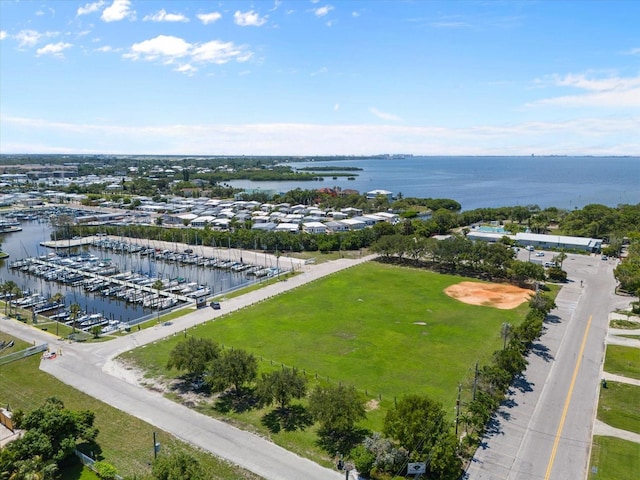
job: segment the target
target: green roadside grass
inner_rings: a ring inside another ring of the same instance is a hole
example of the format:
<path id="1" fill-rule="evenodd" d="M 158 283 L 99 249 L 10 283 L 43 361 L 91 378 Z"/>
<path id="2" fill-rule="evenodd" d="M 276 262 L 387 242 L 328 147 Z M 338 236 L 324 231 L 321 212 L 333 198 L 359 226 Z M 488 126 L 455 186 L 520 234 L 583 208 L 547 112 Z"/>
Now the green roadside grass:
<path id="1" fill-rule="evenodd" d="M 612 437 L 602 436 L 594 436 L 592 446 L 590 467 L 588 475 L 588 480 L 621 480 L 637 478 L 640 471 L 640 444 Z"/>
<path id="2" fill-rule="evenodd" d="M 447 296 L 443 289 L 468 278 L 371 262 L 338 273 L 257 304 L 190 329 L 185 333 L 199 338 L 210 338 L 228 348 L 240 348 L 257 355 L 261 372 L 284 366 L 296 368 L 310 379 L 310 390 L 317 382 L 342 383 L 352 385 L 365 394 L 372 408 L 362 426 L 380 432 L 386 413 L 404 394 L 426 395 L 442 403 L 453 425 L 454 407 L 459 384 L 463 384 L 463 401 L 470 399 L 475 363 L 486 364 L 494 351 L 502 347 L 500 328 L 503 322 L 519 325 L 528 310 L 527 303 L 511 310 L 465 304 Z M 286 448 L 325 465 L 331 460 L 315 445 L 314 426 L 304 431 L 271 433 L 261 423 L 262 418 L 269 410 L 252 410 L 243 413 L 221 412 L 206 403 L 194 408 L 203 413 L 216 417 L 267 437 Z M 122 359 L 144 370 L 148 378 L 173 379 L 180 373 L 165 368 L 171 351 L 185 336 L 179 335 L 123 354 Z M 558 289 L 553 287 L 552 297 Z"/>
<path id="3" fill-rule="evenodd" d="M 621 319 L 615 319 L 610 321 L 610 327 L 614 328 L 623 329 L 640 329 L 640 322 Z"/>
<path id="4" fill-rule="evenodd" d="M 178 440 L 173 436 L 70 387 L 51 376 L 39 370 L 40 355 L 30 357 L 0 366 L 0 404 L 4 406 L 9 405 L 13 411 L 20 409 L 27 411 L 37 407 L 48 397 L 54 396 L 62 400 L 67 408 L 75 410 L 91 410 L 96 414 L 95 424 L 99 431 L 97 442 L 101 446 L 102 452 L 94 452 L 99 458 L 115 466 L 120 475 L 131 477 L 135 475 L 139 476 L 149 473 L 153 459 L 153 432 L 157 431 L 158 439 L 162 446 L 161 454 L 180 451 L 185 451 L 197 458 L 204 466 L 212 479 L 226 480 L 247 479 L 258 479 L 258 477 Z M 11 351 L 17 351 L 31 345 L 16 339 Z M 96 477 L 85 476 L 80 477 L 72 475 L 64 478 L 77 480 L 79 478 L 91 480 Z M 0 332 L 0 340 L 8 340 L 12 338 Z"/>
<path id="5" fill-rule="evenodd" d="M 610 373 L 624 376 L 636 379 L 640 379 L 640 349 L 632 347 L 613 345 L 607 345 L 605 362 L 604 365 L 604 371 Z"/>
<path id="6" fill-rule="evenodd" d="M 66 468 L 60 472 L 60 480 L 100 480 L 96 473 L 88 468 L 84 467 L 79 463 L 77 463 Z"/>
<path id="7" fill-rule="evenodd" d="M 637 406 L 640 405 L 640 387 L 623 383 L 608 381 L 607 388 L 601 388 L 597 415 L 598 419 L 613 427 L 633 432 L 640 433 L 640 411 Z"/>

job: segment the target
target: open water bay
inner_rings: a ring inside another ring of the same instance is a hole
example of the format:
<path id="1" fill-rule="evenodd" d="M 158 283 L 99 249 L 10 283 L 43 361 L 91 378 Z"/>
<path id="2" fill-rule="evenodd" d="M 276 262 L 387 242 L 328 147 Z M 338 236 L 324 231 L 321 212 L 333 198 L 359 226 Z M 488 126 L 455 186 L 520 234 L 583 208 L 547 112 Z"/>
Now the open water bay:
<path id="1" fill-rule="evenodd" d="M 338 175 L 336 179 L 326 172 L 319 173 L 323 181 L 285 182 L 269 182 L 235 181 L 227 183 L 240 188 L 256 188 L 285 192 L 296 188 L 311 189 L 325 187 L 357 190 L 361 193 L 376 189 L 390 190 L 395 196 L 402 192 L 403 197 L 436 198 L 451 198 L 461 203 L 464 211 L 478 208 L 523 205 L 537 205 L 542 208 L 553 207 L 572 209 L 594 203 L 615 206 L 622 203 L 633 204 L 640 203 L 640 157 L 500 157 L 412 157 L 383 159 L 378 158 L 331 161 L 303 162 L 288 164 L 296 168 L 319 166 L 356 167 L 363 169 L 355 172 L 354 181 Z"/>

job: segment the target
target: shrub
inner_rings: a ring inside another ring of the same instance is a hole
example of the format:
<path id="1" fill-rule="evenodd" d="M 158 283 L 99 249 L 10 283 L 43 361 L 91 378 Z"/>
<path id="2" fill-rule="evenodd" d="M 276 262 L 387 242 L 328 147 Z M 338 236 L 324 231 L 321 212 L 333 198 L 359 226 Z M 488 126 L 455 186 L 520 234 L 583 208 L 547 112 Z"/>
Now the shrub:
<path id="1" fill-rule="evenodd" d="M 114 466 L 106 462 L 102 461 L 99 461 L 94 463 L 93 467 L 99 479 L 104 480 L 115 480 L 117 476 L 117 472 Z"/>

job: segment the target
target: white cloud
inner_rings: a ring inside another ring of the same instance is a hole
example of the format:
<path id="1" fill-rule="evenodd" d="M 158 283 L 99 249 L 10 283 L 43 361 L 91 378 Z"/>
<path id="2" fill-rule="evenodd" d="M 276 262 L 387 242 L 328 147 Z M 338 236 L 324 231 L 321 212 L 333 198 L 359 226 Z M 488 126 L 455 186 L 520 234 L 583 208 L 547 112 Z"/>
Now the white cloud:
<path id="1" fill-rule="evenodd" d="M 3 40 L 8 37 L 8 33 L 4 30 L 1 30 L 0 33 L 0 40 Z"/>
<path id="2" fill-rule="evenodd" d="M 640 48 L 633 48 L 626 52 L 626 54 L 631 55 L 640 55 Z"/>
<path id="3" fill-rule="evenodd" d="M 315 76 L 321 75 L 329 72 L 327 67 L 321 67 L 319 70 L 311 73 L 310 76 L 314 77 Z"/>
<path id="4" fill-rule="evenodd" d="M 18 41 L 19 47 L 31 47 L 35 46 L 43 35 L 43 34 L 33 30 L 21 30 L 15 37 Z"/>
<path id="5" fill-rule="evenodd" d="M 270 12 L 274 11 L 278 9 L 282 3 L 282 1 L 280 0 L 275 0 L 273 8 L 269 10 Z"/>
<path id="6" fill-rule="evenodd" d="M 63 58 L 63 51 L 73 46 L 69 43 L 59 42 L 54 44 L 48 44 L 41 48 L 36 51 L 37 56 L 46 55 L 52 55 L 56 57 Z"/>
<path id="7" fill-rule="evenodd" d="M 178 66 L 175 70 L 175 71 L 189 75 L 193 75 L 197 70 L 198 69 L 189 64 L 185 64 Z"/>
<path id="8" fill-rule="evenodd" d="M 351 16 L 355 18 L 360 17 L 361 13 L 357 11 L 353 11 Z"/>
<path id="9" fill-rule="evenodd" d="M 151 61 L 160 58 L 167 60 L 183 57 L 187 55 L 192 47 L 192 45 L 180 38 L 172 36 L 159 35 L 157 37 L 138 43 L 132 45 L 129 53 L 125 54 L 125 58 L 130 58 L 135 60 L 142 59 Z"/>
<path id="10" fill-rule="evenodd" d="M 105 0 L 99 0 L 99 1 L 91 3 L 87 3 L 84 7 L 79 7 L 77 11 L 77 16 L 85 15 L 96 12 L 97 11 L 105 4 Z"/>
<path id="11" fill-rule="evenodd" d="M 370 107 L 369 110 L 372 114 L 381 119 L 391 121 L 401 121 L 401 118 L 396 115 L 388 113 L 383 112 L 374 107 Z"/>
<path id="12" fill-rule="evenodd" d="M 338 103 L 336 103 L 333 108 L 334 111 L 338 111 L 340 107 L 340 104 Z"/>
<path id="13" fill-rule="evenodd" d="M 213 23 L 222 18 L 222 15 L 218 12 L 213 12 L 209 13 L 196 14 L 197 18 L 205 25 L 209 25 L 207 24 Z"/>
<path id="14" fill-rule="evenodd" d="M 584 74 L 570 74 L 562 76 L 556 74 L 535 82 L 543 86 L 553 86 L 573 88 L 584 91 L 573 95 L 565 95 L 547 98 L 529 103 L 525 107 L 546 106 L 584 107 L 623 108 L 635 108 L 640 107 L 640 76 L 626 78 L 611 76 L 603 78 L 590 78 Z"/>
<path id="15" fill-rule="evenodd" d="M 265 24 L 267 20 L 266 17 L 261 17 L 256 11 L 250 10 L 251 11 L 244 12 L 236 11 L 234 14 L 234 21 L 237 25 L 242 26 L 261 26 Z"/>
<path id="16" fill-rule="evenodd" d="M 118 51 L 109 45 L 106 45 L 95 49 L 93 50 L 95 51 L 105 53 L 116 51 Z"/>
<path id="17" fill-rule="evenodd" d="M 132 45 L 129 52 L 123 55 L 124 58 L 135 60 L 159 61 L 165 64 L 172 64 L 185 59 L 184 67 L 188 62 L 199 63 L 223 64 L 233 60 L 240 62 L 246 62 L 252 57 L 253 53 L 245 47 L 236 45 L 232 42 L 223 42 L 216 40 L 200 44 L 196 43 L 192 44 L 181 38 L 170 36 L 160 35 L 160 36 Z M 195 70 L 186 69 L 177 71 L 193 73 Z"/>
<path id="18" fill-rule="evenodd" d="M 194 61 L 218 64 L 223 64 L 235 58 L 239 62 L 244 62 L 250 59 L 252 54 L 241 47 L 237 46 L 232 42 L 222 42 L 215 40 L 194 47 L 191 53 Z"/>
<path id="19" fill-rule="evenodd" d="M 325 6 L 317 8 L 318 9 L 313 9 L 313 12 L 316 17 L 323 17 L 327 15 L 330 11 L 334 9 L 334 7 L 330 5 L 325 5 Z"/>
<path id="20" fill-rule="evenodd" d="M 164 22 L 189 22 L 189 20 L 186 16 L 182 14 L 168 13 L 163 9 L 152 15 L 148 15 L 143 18 L 143 21 Z"/>
<path id="21" fill-rule="evenodd" d="M 102 20 L 106 22 L 110 22 L 119 21 L 128 18 L 135 21 L 136 11 L 131 9 L 131 0 L 113 0 L 113 3 L 108 7 L 103 10 L 101 17 Z"/>
<path id="22" fill-rule="evenodd" d="M 594 155 L 640 155 L 640 143 L 637 134 L 640 129 L 640 116 L 619 118 L 612 117 L 575 119 L 564 122 L 534 122 L 503 126 L 497 125 L 481 125 L 465 128 L 447 128 L 435 126 L 418 126 L 343 124 L 337 125 L 284 123 L 268 124 L 216 124 L 137 126 L 52 122 L 41 119 L 1 116 L 0 121 L 2 127 L 20 128 L 26 137 L 2 135 L 1 149 L 5 152 L 36 153 L 62 152 L 69 153 L 80 151 L 97 153 L 200 154 L 291 155 L 329 155 L 342 154 L 365 155 L 387 152 L 403 152 L 421 155 L 527 155 L 534 151 L 538 154 Z M 33 144 L 32 138 L 40 138 L 40 144 Z M 108 147 L 103 141 L 109 137 Z"/>
<path id="23" fill-rule="evenodd" d="M 19 47 L 33 47 L 43 38 L 53 38 L 61 34 L 58 32 L 46 31 L 48 32 L 41 33 L 34 30 L 23 30 L 14 36 L 18 41 Z"/>

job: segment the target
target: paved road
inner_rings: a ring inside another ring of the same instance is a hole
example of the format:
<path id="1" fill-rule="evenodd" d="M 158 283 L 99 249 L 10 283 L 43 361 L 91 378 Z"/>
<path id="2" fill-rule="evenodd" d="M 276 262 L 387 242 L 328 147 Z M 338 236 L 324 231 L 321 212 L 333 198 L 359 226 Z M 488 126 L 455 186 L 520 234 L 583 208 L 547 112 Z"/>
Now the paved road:
<path id="1" fill-rule="evenodd" d="M 202 309 L 175 320 L 171 325 L 148 328 L 108 342 L 93 344 L 68 344 L 47 333 L 13 320 L 2 320 L 1 330 L 31 343 L 49 342 L 52 350 L 61 350 L 63 354 L 54 360 L 43 360 L 40 368 L 71 386 L 170 433 L 183 440 L 230 461 L 267 479 L 278 480 L 298 480 L 302 478 L 312 480 L 339 479 L 343 477 L 340 473 L 320 466 L 288 451 L 265 439 L 203 415 L 168 400 L 159 394 L 111 375 L 110 363 L 114 357 L 133 348 L 152 342 L 173 334 L 181 334 L 184 330 L 232 311 L 239 309 L 333 273 L 372 259 L 373 255 L 357 260 L 343 259 L 311 266 L 300 275 L 223 302 L 223 310 Z"/>
<path id="2" fill-rule="evenodd" d="M 603 261 L 594 256 L 569 255 L 563 266 L 568 273 L 570 282 L 563 287 L 556 300 L 557 307 L 546 324 L 546 331 L 528 358 L 529 364 L 523 379 L 511 390 L 507 401 L 499 410 L 494 428 L 486 435 L 467 472 L 467 478 L 475 480 L 579 479 L 586 478 L 590 453 L 593 424 L 595 416 L 609 312 L 615 308 L 628 306 L 629 298 L 614 296 L 615 281 L 612 274 L 615 261 Z"/>

